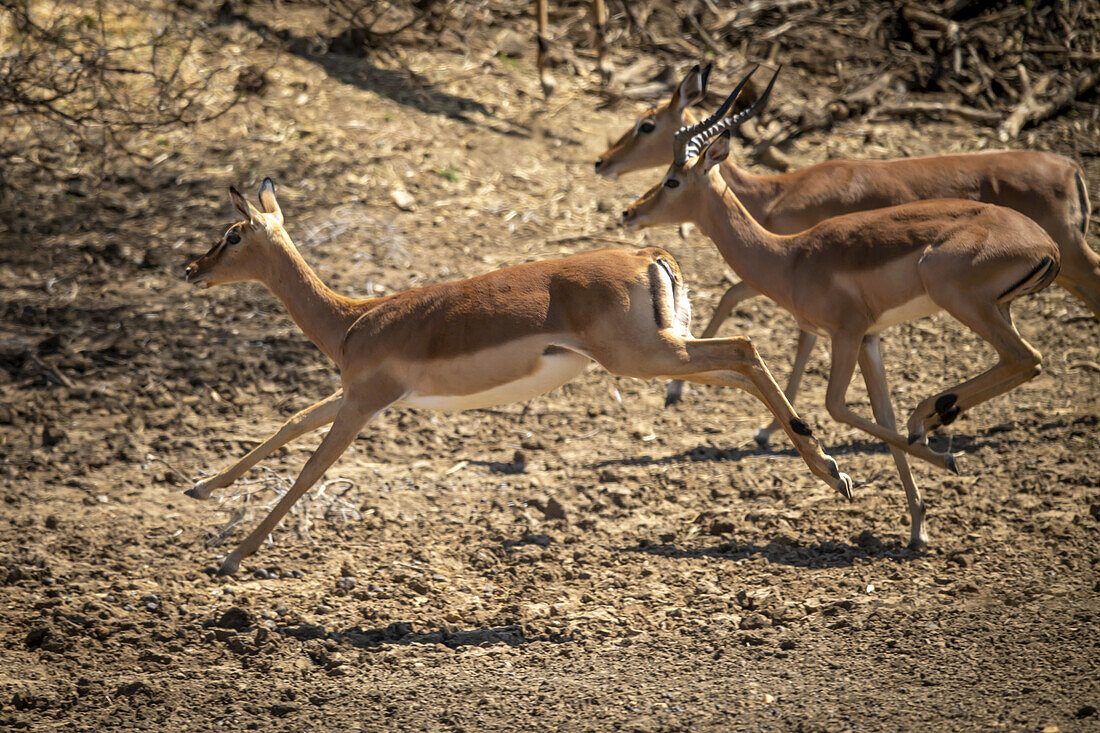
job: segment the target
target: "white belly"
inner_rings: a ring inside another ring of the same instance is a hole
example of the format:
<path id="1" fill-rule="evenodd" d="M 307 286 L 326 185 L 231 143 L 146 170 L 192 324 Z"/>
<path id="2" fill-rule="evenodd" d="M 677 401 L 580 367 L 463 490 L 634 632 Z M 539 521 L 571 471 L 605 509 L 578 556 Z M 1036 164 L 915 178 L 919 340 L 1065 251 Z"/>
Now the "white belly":
<path id="1" fill-rule="evenodd" d="M 868 329 L 868 333 L 874 334 L 897 324 L 929 316 L 943 310 L 926 295 L 922 295 L 897 307 L 883 312 L 872 326 Z"/>
<path id="2" fill-rule="evenodd" d="M 410 394 L 398 402 L 398 406 L 456 411 L 483 408 L 525 401 L 561 386 L 581 373 L 589 362 L 588 357 L 572 352 L 563 351 L 543 356 L 536 371 L 520 379 L 499 385 L 481 392 L 462 395 L 425 395 L 414 393 Z"/>

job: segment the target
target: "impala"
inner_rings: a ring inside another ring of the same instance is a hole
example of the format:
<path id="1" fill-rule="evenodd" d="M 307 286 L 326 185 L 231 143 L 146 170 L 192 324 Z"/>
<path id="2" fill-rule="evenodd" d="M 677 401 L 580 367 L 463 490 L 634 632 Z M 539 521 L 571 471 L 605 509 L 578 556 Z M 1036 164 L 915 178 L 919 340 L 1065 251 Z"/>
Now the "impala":
<path id="1" fill-rule="evenodd" d="M 726 158 L 719 167 L 723 180 L 748 212 L 764 229 L 779 234 L 794 234 L 837 215 L 929 199 L 954 198 L 981 201 L 1015 209 L 1037 222 L 1059 246 L 1062 262 L 1056 282 L 1077 297 L 1100 318 L 1100 258 L 1086 243 L 1090 204 L 1082 172 L 1072 160 L 1052 153 L 1028 151 L 1001 151 L 877 161 L 830 160 L 799 171 L 777 175 L 753 175 Z M 709 66 L 691 68 L 668 102 L 650 109 L 596 161 L 597 173 L 610 177 L 637 170 L 667 165 L 676 130 L 697 123 L 688 108 L 704 100 L 710 70 Z M 726 290 L 702 337 L 712 337 L 738 304 L 760 293 L 743 281 Z M 804 330 L 799 335 L 797 351 L 785 394 L 792 403 L 817 336 Z M 683 383 L 676 381 L 669 385 L 667 403 L 680 400 Z M 765 445 L 776 426 L 772 424 L 756 433 L 758 441 Z M 753 106 L 757 109 L 765 103 L 772 84 Z M 746 110 L 741 122 L 753 113 Z"/>
<path id="2" fill-rule="evenodd" d="M 565 384 L 594 360 L 614 374 L 642 378 L 672 377 L 742 388 L 757 397 L 774 413 L 815 475 L 850 499 L 852 480 L 821 450 L 808 425 L 795 414 L 747 337 L 697 340 L 690 337 L 690 307 L 679 268 L 669 254 L 656 248 L 634 251 L 611 249 L 510 267 L 462 281 L 426 286 L 381 298 L 358 300 L 342 297 L 327 288 L 299 254 L 284 227 L 272 180 L 264 179 L 259 195 L 262 212 L 231 187 L 232 200 L 245 219 L 231 226 L 209 252 L 186 267 L 186 281 L 203 286 L 258 280 L 282 301 L 299 328 L 340 370 L 341 390 L 294 416 L 274 435 L 223 472 L 199 482 L 186 494 L 205 500 L 214 489 L 227 487 L 263 458 L 289 441 L 329 423 L 333 424 L 284 497 L 252 533 L 224 559 L 219 575 L 235 573 L 244 557 L 254 553 L 295 502 L 321 477 L 374 416 L 389 406 L 466 410 L 526 400 Z"/>
<path id="3" fill-rule="evenodd" d="M 953 455 L 931 451 L 925 439 L 929 431 L 952 422 L 959 414 L 1038 375 L 1042 356 L 1016 332 L 1008 309 L 1015 298 L 1041 290 L 1058 275 L 1059 248 L 1038 224 L 1015 210 L 983 203 L 953 199 L 925 201 L 837 216 L 794 235 L 774 235 L 755 221 L 726 182 L 717 166 L 729 155 L 730 129 L 754 109 L 722 120 L 744 83 L 744 79 L 713 117 L 678 132 L 674 140 L 674 159 L 664 178 L 622 215 L 625 224 L 641 227 L 691 221 L 715 242 L 726 261 L 753 290 L 766 295 L 791 313 L 804 331 L 829 337 L 832 349 L 826 408 L 833 417 L 888 443 L 906 492 L 911 519 L 910 546 L 925 545 L 924 503 L 911 475 L 906 453 L 958 472 Z M 919 402 L 908 423 L 908 439 L 897 432 L 880 353 L 879 332 L 893 325 L 940 311 L 945 310 L 995 347 L 1000 361 L 986 372 Z M 846 392 L 858 361 L 878 424 L 853 412 L 846 403 Z"/>

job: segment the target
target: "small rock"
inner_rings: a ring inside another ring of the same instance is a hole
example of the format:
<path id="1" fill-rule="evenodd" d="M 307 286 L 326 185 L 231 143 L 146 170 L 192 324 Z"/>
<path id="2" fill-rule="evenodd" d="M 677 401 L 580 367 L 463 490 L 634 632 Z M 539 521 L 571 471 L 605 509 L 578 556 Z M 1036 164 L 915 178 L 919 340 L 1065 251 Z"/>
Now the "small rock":
<path id="1" fill-rule="evenodd" d="M 219 628 L 228 629 L 239 630 L 251 627 L 255 625 L 255 619 L 251 613 L 239 607 L 234 606 L 224 612 L 213 625 Z"/>
<path id="2" fill-rule="evenodd" d="M 51 447 L 57 445 L 67 439 L 67 434 L 63 429 L 52 423 L 47 423 L 43 428 L 41 440 L 44 447 Z"/>
<path id="3" fill-rule="evenodd" d="M 404 211 L 414 211 L 417 207 L 415 199 L 404 188 L 394 188 L 391 192 L 391 197 L 397 207 Z"/>
<path id="4" fill-rule="evenodd" d="M 277 717 L 284 717 L 299 710 L 299 706 L 298 705 L 283 703 L 278 703 L 271 706 L 270 709 L 271 714 Z"/>
<path id="5" fill-rule="evenodd" d="M 1076 711 L 1075 716 L 1076 718 L 1081 719 L 1096 715 L 1097 711 L 1097 707 L 1090 705 L 1084 705 Z"/>
<path id="6" fill-rule="evenodd" d="M 313 610 L 318 614 L 326 614 L 331 613 L 332 609 L 331 607 L 325 604 L 320 604 Z"/>
<path id="7" fill-rule="evenodd" d="M 345 590 L 349 590 L 355 587 L 356 583 L 356 578 L 346 575 L 337 579 L 336 584 L 337 587 Z"/>
<path id="8" fill-rule="evenodd" d="M 513 30 L 508 29 L 501 32 L 498 36 L 495 43 L 495 49 L 497 54 L 514 58 L 518 58 L 522 56 L 529 43 L 528 37 Z"/>
<path id="9" fill-rule="evenodd" d="M 289 611 L 289 610 L 285 603 L 281 602 L 274 609 L 275 613 L 279 616 L 285 616 Z"/>
<path id="10" fill-rule="evenodd" d="M 138 680 L 133 682 L 121 685 L 117 689 L 117 694 L 130 697 L 143 692 L 147 693 L 151 690 L 143 680 Z"/>
<path id="11" fill-rule="evenodd" d="M 769 627 L 772 626 L 772 621 L 767 617 L 762 614 L 753 612 L 744 616 L 740 624 L 740 628 L 744 630 L 750 630 Z"/>
<path id="12" fill-rule="evenodd" d="M 257 579 L 270 579 L 271 577 L 270 573 L 266 569 L 262 568 L 257 568 L 253 573 L 253 577 Z"/>

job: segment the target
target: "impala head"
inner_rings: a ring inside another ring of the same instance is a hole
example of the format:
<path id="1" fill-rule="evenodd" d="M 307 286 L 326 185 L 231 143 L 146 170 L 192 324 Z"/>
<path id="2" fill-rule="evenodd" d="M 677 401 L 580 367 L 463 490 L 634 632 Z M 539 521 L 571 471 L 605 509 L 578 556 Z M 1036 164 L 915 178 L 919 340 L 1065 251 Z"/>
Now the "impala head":
<path id="1" fill-rule="evenodd" d="M 230 186 L 230 193 L 235 206 L 245 219 L 229 227 L 215 245 L 204 255 L 188 265 L 185 272 L 187 282 L 205 287 L 215 285 L 259 279 L 261 265 L 269 248 L 274 246 L 272 239 L 276 230 L 282 230 L 283 216 L 276 198 L 274 183 L 270 178 L 265 178 L 258 194 L 263 211 L 259 210 L 234 187 Z"/>
<path id="2" fill-rule="evenodd" d="M 684 113 L 686 109 L 701 102 L 705 97 L 711 64 L 701 67 L 697 64 L 691 69 L 666 103 L 650 108 L 644 115 L 596 160 L 595 169 L 598 174 L 613 179 L 622 174 L 665 165 L 668 159 L 668 151 L 676 133 L 684 124 Z"/>
<path id="3" fill-rule="evenodd" d="M 778 74 L 778 69 L 762 95 L 749 108 L 730 116 L 726 116 L 740 92 L 757 68 L 754 68 L 737 86 L 717 111 L 710 117 L 698 124 L 682 128 L 676 133 L 673 143 L 673 161 L 662 180 L 622 214 L 622 224 L 632 227 L 645 227 L 693 220 L 693 207 L 699 200 L 698 194 L 713 181 L 716 185 L 720 180 L 720 174 L 715 171 L 716 166 L 728 157 L 730 149 L 730 130 L 758 113 L 766 103 Z"/>

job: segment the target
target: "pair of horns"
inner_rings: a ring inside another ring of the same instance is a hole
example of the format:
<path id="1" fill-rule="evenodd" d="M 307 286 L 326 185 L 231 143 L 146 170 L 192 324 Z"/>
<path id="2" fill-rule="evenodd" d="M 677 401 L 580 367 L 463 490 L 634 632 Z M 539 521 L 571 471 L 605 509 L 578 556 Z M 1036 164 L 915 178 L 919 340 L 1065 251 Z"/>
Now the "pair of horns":
<path id="1" fill-rule="evenodd" d="M 705 143 L 722 132 L 744 122 L 757 114 L 766 104 L 779 73 L 781 66 L 775 72 L 764 91 L 750 107 L 736 114 L 726 117 L 734 102 L 749 79 L 759 68 L 758 64 L 743 78 L 715 113 L 701 122 L 681 129 L 676 133 L 674 145 L 674 162 L 678 165 L 682 165 L 689 159 L 698 155 Z"/>

